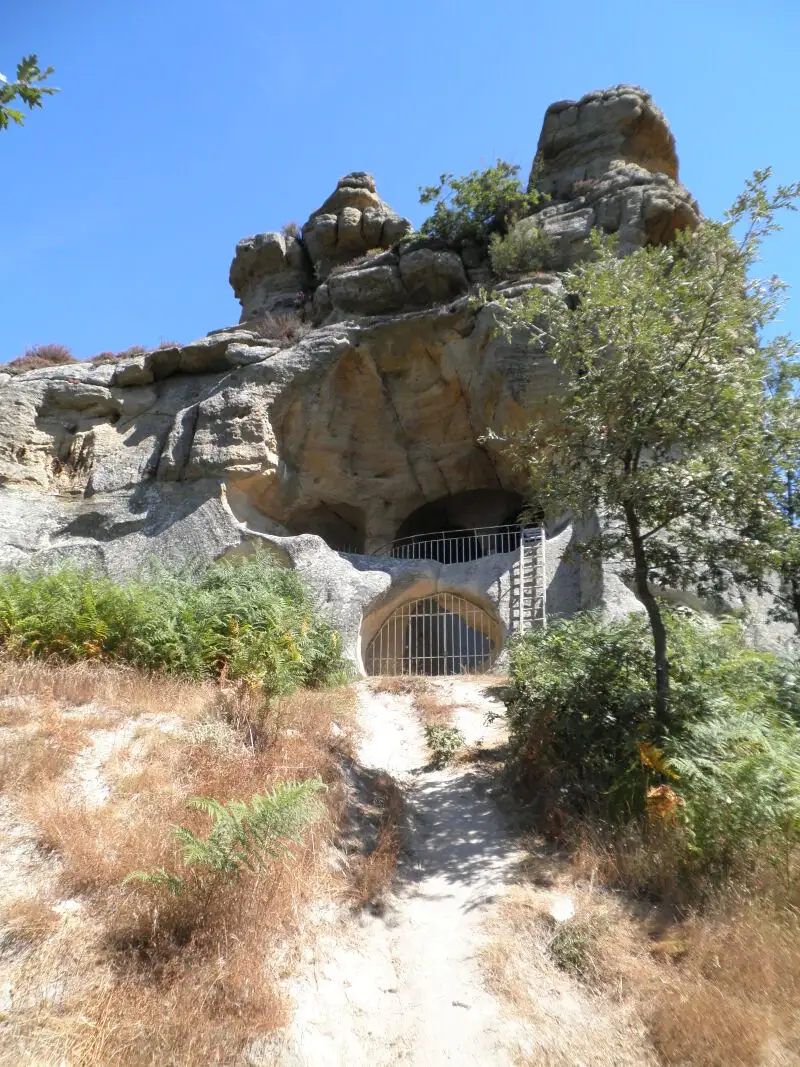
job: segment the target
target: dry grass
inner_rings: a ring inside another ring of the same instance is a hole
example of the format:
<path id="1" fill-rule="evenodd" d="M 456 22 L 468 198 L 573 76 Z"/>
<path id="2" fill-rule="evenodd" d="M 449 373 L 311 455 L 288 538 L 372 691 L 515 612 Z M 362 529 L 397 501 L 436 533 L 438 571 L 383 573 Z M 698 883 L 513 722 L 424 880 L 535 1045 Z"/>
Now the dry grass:
<path id="1" fill-rule="evenodd" d="M 367 906 L 380 907 L 395 877 L 399 858 L 403 845 L 403 834 L 405 822 L 405 804 L 402 792 L 393 778 L 388 774 L 379 774 L 372 783 L 375 792 L 377 824 L 374 845 L 366 854 L 352 858 L 350 865 L 350 875 L 349 896 L 355 907 Z"/>
<path id="2" fill-rule="evenodd" d="M 57 913 L 50 902 L 39 895 L 31 897 L 20 897 L 13 900 L 0 913 L 0 930 L 4 938 L 16 944 L 36 944 L 49 936 L 60 921 Z"/>
<path id="3" fill-rule="evenodd" d="M 267 314 L 249 319 L 243 324 L 243 328 L 253 332 L 257 337 L 286 345 L 295 344 L 313 329 L 312 324 L 306 321 L 300 311 L 287 311 L 273 314 Z"/>
<path id="4" fill-rule="evenodd" d="M 373 691 L 395 695 L 407 695 L 412 697 L 414 705 L 425 725 L 452 725 L 454 713 L 457 705 L 437 688 L 436 684 L 425 678 L 417 676 L 377 676 L 369 680 Z"/>
<path id="5" fill-rule="evenodd" d="M 715 917 L 696 917 L 659 933 L 651 946 L 652 959 L 660 961 L 642 992 L 641 1012 L 662 1062 L 675 1066 L 689 1062 L 698 1067 L 759 1067 L 764 1064 L 800 1063 L 800 924 L 796 915 L 749 908 L 743 911 L 732 908 Z"/>
<path id="6" fill-rule="evenodd" d="M 369 265 L 375 257 L 388 250 L 379 246 L 368 250 L 363 254 L 341 263 L 334 265 L 329 272 L 329 277 L 339 275 L 361 267 Z"/>
<path id="7" fill-rule="evenodd" d="M 482 958 L 483 968 L 490 988 L 525 1027 L 526 1035 L 515 1063 L 529 1067 L 631 1067 L 654 1067 L 658 1062 L 632 1004 L 621 999 L 602 998 L 564 965 L 568 959 L 579 960 L 582 977 L 589 975 L 594 963 L 585 944 L 593 934 L 583 925 L 572 940 L 580 945 L 576 952 L 565 952 L 563 927 L 557 927 L 548 914 L 549 884 L 541 887 L 525 884 L 513 887 L 494 914 Z"/>
<path id="8" fill-rule="evenodd" d="M 1 920 L 6 937 L 28 946 L 6 977 L 20 994 L 4 1024 L 7 1047 L 27 1048 L 25 1063 L 63 1062 L 85 1065 L 203 1064 L 232 1061 L 248 1039 L 287 1021 L 280 982 L 296 960 L 309 902 L 334 890 L 328 859 L 345 804 L 339 761 L 348 754 L 354 693 L 301 691 L 269 705 L 244 689 L 183 682 L 95 665 L 54 666 L 5 662 L 0 665 L 0 697 L 12 697 L 3 715 L 14 754 L 12 775 L 3 776 L 3 791 L 21 825 L 27 823 L 39 847 L 56 860 L 56 898 L 78 901 L 65 924 L 45 900 L 27 895 L 8 900 Z M 176 898 L 147 884 L 121 884 L 131 870 L 180 869 L 171 826 L 178 822 L 204 834 L 209 822 L 203 814 L 185 810 L 186 799 L 199 795 L 246 800 L 280 781 L 322 777 L 327 813 L 292 850 L 294 857 L 205 892 L 193 889 Z M 104 803 L 87 793 L 78 768 L 101 777 L 108 792 Z"/>
<path id="9" fill-rule="evenodd" d="M 685 897 L 667 876 L 669 857 L 666 848 L 653 847 L 648 855 L 632 831 L 613 840 L 586 826 L 573 841 L 573 853 L 555 853 L 533 839 L 521 881 L 502 905 L 484 961 L 494 990 L 536 1029 L 549 1052 L 520 1061 L 530 1064 L 582 1062 L 601 1065 L 650 1062 L 679 1067 L 776 1067 L 800 1062 L 800 912 L 768 883 L 760 894 L 744 896 L 732 888 L 707 905 L 705 911 L 677 918 L 675 904 Z M 577 1039 L 573 1028 L 556 1027 L 536 989 L 556 983 L 564 1017 L 579 1014 L 583 1033 L 592 1035 L 589 1049 Z M 575 903 L 575 917 L 557 925 L 548 914 L 553 893 L 567 894 Z M 643 880 L 654 887 L 651 897 L 635 898 L 629 893 Z M 668 898 L 654 904 L 659 885 Z"/>

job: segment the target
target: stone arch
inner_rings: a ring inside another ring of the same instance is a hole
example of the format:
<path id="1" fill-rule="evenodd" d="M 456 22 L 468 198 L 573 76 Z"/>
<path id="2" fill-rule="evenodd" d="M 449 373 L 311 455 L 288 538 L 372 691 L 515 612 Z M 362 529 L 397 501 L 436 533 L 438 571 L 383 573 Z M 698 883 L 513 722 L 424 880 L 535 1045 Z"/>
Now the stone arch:
<path id="1" fill-rule="evenodd" d="M 486 672 L 493 666 L 503 647 L 503 626 L 494 609 L 458 592 L 434 588 L 434 582 L 418 582 L 400 599 L 386 605 L 367 619 L 362 630 L 362 661 L 367 675 L 443 675 Z"/>

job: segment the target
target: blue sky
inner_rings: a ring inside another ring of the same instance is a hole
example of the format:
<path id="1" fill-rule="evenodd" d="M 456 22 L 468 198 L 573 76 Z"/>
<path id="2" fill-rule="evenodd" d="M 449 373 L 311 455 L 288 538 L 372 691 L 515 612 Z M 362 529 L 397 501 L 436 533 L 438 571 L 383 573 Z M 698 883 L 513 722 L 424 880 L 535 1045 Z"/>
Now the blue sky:
<path id="1" fill-rule="evenodd" d="M 741 0 L 644 1 L 574 0 L 569 4 L 526 0 L 349 0 L 345 3 L 256 0 L 38 0 L 4 0 L 0 68 L 8 76 L 21 54 L 36 51 L 44 64 L 54 64 L 61 92 L 19 128 L 0 133 L 0 363 L 36 342 L 61 341 L 79 357 L 167 340 L 186 341 L 238 319 L 239 309 L 226 280 L 235 244 L 243 236 L 308 218 L 347 170 L 371 170 L 383 198 L 417 225 L 425 215 L 416 190 L 445 171 L 462 173 L 502 157 L 529 169 L 547 104 L 623 81 L 646 86 L 664 111 L 676 136 L 683 180 L 708 215 L 719 215 L 754 168 L 771 164 L 782 182 L 800 178 L 799 6 L 795 0 L 765 0 L 755 8 Z M 764 273 L 778 272 L 794 287 L 784 326 L 800 336 L 800 214 L 765 249 Z"/>

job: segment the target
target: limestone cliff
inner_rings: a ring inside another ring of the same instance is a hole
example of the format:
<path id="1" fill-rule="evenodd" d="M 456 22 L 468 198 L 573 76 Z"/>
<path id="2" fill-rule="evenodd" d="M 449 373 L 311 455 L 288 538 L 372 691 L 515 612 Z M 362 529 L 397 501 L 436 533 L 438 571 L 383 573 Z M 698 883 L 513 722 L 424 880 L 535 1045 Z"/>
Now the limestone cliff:
<path id="1" fill-rule="evenodd" d="M 467 526 L 507 521 L 508 500 L 524 490 L 484 434 L 548 414 L 558 387 L 546 353 L 494 335 L 496 306 L 475 304 L 476 286 L 488 279 L 488 266 L 474 252 L 409 235 L 410 225 L 379 198 L 372 176 L 356 171 L 340 179 L 334 191 L 296 235 L 268 233 L 246 238 L 238 244 L 229 277 L 242 306 L 241 322 L 183 346 L 161 349 L 119 362 L 72 365 L 0 377 L 0 565 L 74 557 L 120 575 L 153 557 L 172 563 L 191 557 L 212 559 L 261 537 L 284 562 L 301 568 L 355 651 L 364 616 L 405 588 L 442 583 L 492 603 L 505 595 L 501 570 L 488 560 L 463 574 L 432 560 L 409 563 L 366 555 L 396 536 L 409 516 L 435 501 L 448 500 Z M 667 123 L 645 92 L 621 86 L 548 108 L 531 179 L 553 198 L 521 225 L 542 227 L 552 238 L 551 269 L 513 284 L 558 286 L 557 272 L 583 253 L 592 225 L 619 232 L 624 248 L 666 240 L 677 227 L 697 222 L 698 206 L 677 182 L 677 157 Z M 561 558 L 573 532 L 553 530 L 549 594 L 552 610 L 569 611 L 626 594 L 614 576 L 599 576 Z M 308 320 L 300 338 L 284 338 L 270 317 L 289 310 Z"/>

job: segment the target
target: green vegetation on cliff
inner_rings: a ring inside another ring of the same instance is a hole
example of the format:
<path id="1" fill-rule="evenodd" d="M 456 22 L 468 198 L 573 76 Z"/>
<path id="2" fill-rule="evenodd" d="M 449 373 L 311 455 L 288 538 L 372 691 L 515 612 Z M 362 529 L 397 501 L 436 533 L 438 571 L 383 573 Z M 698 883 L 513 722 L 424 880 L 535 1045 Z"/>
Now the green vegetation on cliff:
<path id="1" fill-rule="evenodd" d="M 118 582 L 69 566 L 54 572 L 21 571 L 0 573 L 0 649 L 13 656 L 55 657 L 67 661 L 90 659 L 182 674 L 194 678 L 219 676 L 245 681 L 271 695 L 299 686 L 319 686 L 342 679 L 345 669 L 338 636 L 314 612 L 307 594 L 295 573 L 278 567 L 259 554 L 218 564 L 202 571 L 177 574 L 162 572 Z"/>

